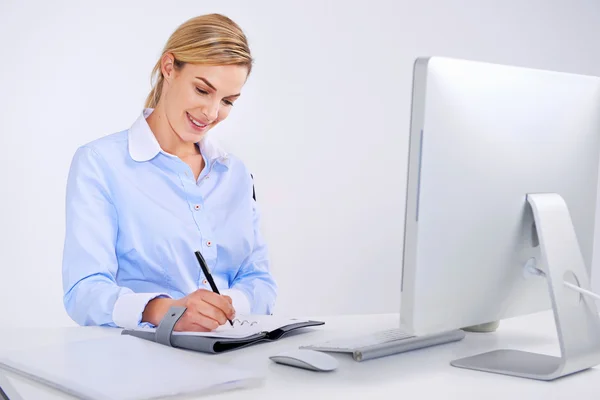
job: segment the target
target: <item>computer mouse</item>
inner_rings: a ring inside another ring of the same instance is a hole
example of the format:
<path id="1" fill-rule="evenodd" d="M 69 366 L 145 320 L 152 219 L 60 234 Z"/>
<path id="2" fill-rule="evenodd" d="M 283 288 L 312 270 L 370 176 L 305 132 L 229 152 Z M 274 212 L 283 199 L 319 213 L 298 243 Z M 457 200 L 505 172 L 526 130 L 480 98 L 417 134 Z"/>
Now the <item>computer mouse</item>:
<path id="1" fill-rule="evenodd" d="M 286 351 L 270 357 L 271 360 L 277 363 L 315 371 L 326 372 L 335 370 L 338 366 L 338 360 L 332 356 L 323 352 L 306 349 L 297 349 L 290 351 Z"/>

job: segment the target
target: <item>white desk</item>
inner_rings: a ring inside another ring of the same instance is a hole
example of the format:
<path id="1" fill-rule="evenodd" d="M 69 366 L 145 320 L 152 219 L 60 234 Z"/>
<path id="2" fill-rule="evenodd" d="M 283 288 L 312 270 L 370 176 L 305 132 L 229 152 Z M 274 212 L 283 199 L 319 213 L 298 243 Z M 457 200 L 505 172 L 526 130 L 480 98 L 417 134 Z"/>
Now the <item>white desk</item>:
<path id="1" fill-rule="evenodd" d="M 551 312 L 543 313 L 502 321 L 499 330 L 492 334 L 468 334 L 463 341 L 362 362 L 354 362 L 350 355 L 336 354 L 341 364 L 335 372 L 319 373 L 276 364 L 268 359 L 270 355 L 302 345 L 340 337 L 397 327 L 398 315 L 347 316 L 318 318 L 327 322 L 324 326 L 312 328 L 308 332 L 286 337 L 277 342 L 261 344 L 219 355 L 197 354 L 216 362 L 256 368 L 265 372 L 266 378 L 263 386 L 218 394 L 210 398 L 225 399 L 265 399 L 346 398 L 449 399 L 526 400 L 577 399 L 600 399 L 600 366 L 550 383 L 456 368 L 448 364 L 453 359 L 499 348 L 510 348 L 557 355 L 559 351 Z M 28 347 L 32 344 L 50 344 L 66 340 L 76 340 L 120 333 L 120 330 L 92 327 L 37 330 L 3 328 L 0 332 L 0 350 Z M 71 399 L 61 393 L 7 373 L 14 386 L 25 399 Z"/>

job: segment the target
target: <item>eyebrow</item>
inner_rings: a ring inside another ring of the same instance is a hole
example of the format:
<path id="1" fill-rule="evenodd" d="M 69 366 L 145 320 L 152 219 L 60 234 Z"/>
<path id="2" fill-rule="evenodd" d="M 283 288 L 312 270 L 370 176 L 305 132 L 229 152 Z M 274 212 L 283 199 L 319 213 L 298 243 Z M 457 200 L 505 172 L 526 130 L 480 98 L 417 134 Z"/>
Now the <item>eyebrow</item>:
<path id="1" fill-rule="evenodd" d="M 196 77 L 196 79 L 198 79 L 202 81 L 213 90 L 216 91 L 218 90 L 206 79 L 202 77 Z M 239 97 L 240 95 L 240 93 L 237 94 L 228 96 L 225 97 L 229 98 L 234 97 Z"/>
<path id="2" fill-rule="evenodd" d="M 216 91 L 217 89 L 206 79 L 202 77 L 196 77 L 196 79 L 198 79 L 202 81 L 208 86 L 212 89 Z"/>

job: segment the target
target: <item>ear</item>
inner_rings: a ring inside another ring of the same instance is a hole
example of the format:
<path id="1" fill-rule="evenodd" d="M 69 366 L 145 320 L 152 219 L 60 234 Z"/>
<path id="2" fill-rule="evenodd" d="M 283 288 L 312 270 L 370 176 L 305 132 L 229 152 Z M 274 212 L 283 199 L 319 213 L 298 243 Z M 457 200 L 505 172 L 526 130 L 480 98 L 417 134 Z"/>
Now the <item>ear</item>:
<path id="1" fill-rule="evenodd" d="M 175 71 L 174 60 L 174 56 L 170 53 L 166 53 L 162 56 L 161 61 L 161 71 L 163 76 L 166 81 L 170 81 L 173 77 Z"/>

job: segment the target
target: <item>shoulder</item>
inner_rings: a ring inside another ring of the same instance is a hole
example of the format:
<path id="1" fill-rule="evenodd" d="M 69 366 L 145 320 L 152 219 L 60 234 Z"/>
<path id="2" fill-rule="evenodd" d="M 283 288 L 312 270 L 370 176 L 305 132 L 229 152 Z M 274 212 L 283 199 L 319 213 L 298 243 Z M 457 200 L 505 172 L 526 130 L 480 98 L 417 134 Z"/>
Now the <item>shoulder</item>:
<path id="1" fill-rule="evenodd" d="M 227 174 L 231 177 L 227 181 L 232 184 L 236 185 L 241 190 L 251 190 L 254 194 L 253 179 L 253 174 L 241 157 L 229 151 L 216 140 L 213 138 L 205 138 L 202 144 L 202 148 L 206 151 L 211 154 L 213 159 L 220 163 L 225 165 L 227 169 Z"/>
<path id="2" fill-rule="evenodd" d="M 237 175 L 249 176 L 250 172 L 244 161 L 234 153 L 231 152 L 217 140 L 212 137 L 207 137 L 202 141 L 201 147 L 203 151 L 210 155 L 211 158 L 227 166 L 230 173 Z"/>
<path id="3" fill-rule="evenodd" d="M 106 135 L 81 145 L 76 149 L 73 155 L 71 165 L 71 171 L 74 172 L 92 169 L 98 172 L 110 165 L 114 165 L 115 160 L 121 157 L 123 153 L 127 151 L 127 130 Z"/>
<path id="4" fill-rule="evenodd" d="M 127 149 L 128 130 L 123 130 L 123 131 L 112 133 L 81 145 L 78 151 L 91 152 L 103 157 L 108 157 L 113 154 L 118 154 Z"/>
<path id="5" fill-rule="evenodd" d="M 229 168 L 232 172 L 236 174 L 240 174 L 246 176 L 250 176 L 250 171 L 245 162 L 239 157 L 235 154 L 231 153 L 227 153 L 227 156 L 229 164 Z"/>

